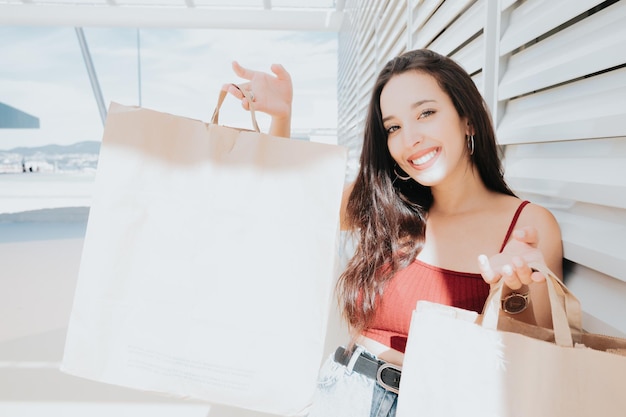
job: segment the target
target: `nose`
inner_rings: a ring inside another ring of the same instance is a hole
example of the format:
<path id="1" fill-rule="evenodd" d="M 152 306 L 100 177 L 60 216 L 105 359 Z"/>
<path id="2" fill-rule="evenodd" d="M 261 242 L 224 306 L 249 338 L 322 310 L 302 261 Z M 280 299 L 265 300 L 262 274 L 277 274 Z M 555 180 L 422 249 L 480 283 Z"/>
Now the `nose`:
<path id="1" fill-rule="evenodd" d="M 416 123 L 406 123 L 402 131 L 402 135 L 403 141 L 405 146 L 409 147 L 413 147 L 420 143 L 423 139 L 422 133 Z"/>

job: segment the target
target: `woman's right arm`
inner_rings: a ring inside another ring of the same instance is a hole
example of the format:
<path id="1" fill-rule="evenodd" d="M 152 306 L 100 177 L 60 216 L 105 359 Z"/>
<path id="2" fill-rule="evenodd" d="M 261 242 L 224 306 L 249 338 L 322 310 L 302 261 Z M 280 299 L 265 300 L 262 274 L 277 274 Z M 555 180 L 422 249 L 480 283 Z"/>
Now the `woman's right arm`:
<path id="1" fill-rule="evenodd" d="M 290 74 L 279 64 L 274 64 L 270 67 L 274 75 L 245 68 L 235 61 L 232 65 L 234 71 L 239 77 L 249 81 L 237 85 L 242 89 L 253 92 L 255 110 L 269 114 L 272 119 L 269 134 L 275 136 L 290 137 L 293 90 Z M 353 182 L 344 187 L 340 211 L 340 224 L 341 230 L 349 230 L 349 224 L 347 220 L 346 211 L 348 199 L 353 187 Z M 242 106 L 245 110 L 249 110 L 249 104 L 242 92 L 231 84 L 226 84 L 221 88 L 242 101 Z"/>
<path id="2" fill-rule="evenodd" d="M 245 68 L 235 61 L 232 65 L 234 71 L 239 77 L 249 81 L 237 85 L 242 89 L 252 92 L 255 110 L 269 114 L 272 119 L 269 134 L 275 136 L 290 137 L 293 88 L 290 74 L 279 64 L 272 64 L 271 69 L 274 75 Z M 249 104 L 242 92 L 231 84 L 226 84 L 221 88 L 242 101 L 242 108 L 249 110 Z"/>
<path id="3" fill-rule="evenodd" d="M 352 191 L 354 187 L 354 182 L 350 182 L 345 186 L 343 191 L 341 204 L 340 211 L 340 230 L 345 231 L 351 229 L 349 220 L 347 214 L 347 207 L 349 198 Z"/>

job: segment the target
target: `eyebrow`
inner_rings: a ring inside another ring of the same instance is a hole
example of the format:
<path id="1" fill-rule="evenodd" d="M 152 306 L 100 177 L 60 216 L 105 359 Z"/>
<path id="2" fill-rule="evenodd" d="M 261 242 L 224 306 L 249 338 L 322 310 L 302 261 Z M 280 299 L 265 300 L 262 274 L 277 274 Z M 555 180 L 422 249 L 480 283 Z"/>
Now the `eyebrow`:
<path id="1" fill-rule="evenodd" d="M 432 99 L 423 99 L 425 100 L 420 100 L 416 102 L 411 105 L 411 109 L 415 109 L 426 103 L 432 102 L 436 102 L 436 100 Z M 393 116 L 389 116 L 382 119 L 383 123 L 384 122 L 392 118 L 393 118 Z"/>

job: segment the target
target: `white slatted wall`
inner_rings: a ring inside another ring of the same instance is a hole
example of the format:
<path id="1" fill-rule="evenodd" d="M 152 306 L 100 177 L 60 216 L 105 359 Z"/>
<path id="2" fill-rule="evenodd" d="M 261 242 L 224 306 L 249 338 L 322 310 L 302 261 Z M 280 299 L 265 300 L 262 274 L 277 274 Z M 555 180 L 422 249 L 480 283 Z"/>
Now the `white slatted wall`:
<path id="1" fill-rule="evenodd" d="M 371 89 L 378 72 L 388 59 L 406 50 L 426 47 L 454 58 L 471 74 L 492 110 L 499 141 L 505 151 L 504 163 L 507 180 L 519 196 L 548 207 L 558 219 L 562 229 L 566 261 L 565 278 L 568 286 L 581 300 L 585 313 L 584 324 L 588 330 L 626 336 L 626 1 L 572 0 L 347 0 L 346 19 L 339 36 L 339 142 L 350 147 L 351 175 L 356 172 L 364 119 Z"/>
<path id="2" fill-rule="evenodd" d="M 348 0 L 344 8 L 345 14 L 343 26 L 339 36 L 338 101 L 340 108 L 338 118 L 338 137 L 343 145 L 349 147 L 349 160 L 348 179 L 352 179 L 357 171 L 364 120 L 375 79 L 382 65 L 390 58 L 406 50 L 407 29 L 406 0 Z"/>

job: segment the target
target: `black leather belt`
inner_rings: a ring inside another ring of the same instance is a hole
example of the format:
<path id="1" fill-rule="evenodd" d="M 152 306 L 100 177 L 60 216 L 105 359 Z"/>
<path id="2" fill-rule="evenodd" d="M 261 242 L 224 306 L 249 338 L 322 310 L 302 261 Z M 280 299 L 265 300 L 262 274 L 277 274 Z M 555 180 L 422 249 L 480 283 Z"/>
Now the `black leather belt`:
<path id="1" fill-rule="evenodd" d="M 354 364 L 353 371 L 368 377 L 377 381 L 380 386 L 398 395 L 401 375 L 401 367 L 384 361 L 378 360 L 366 352 L 361 352 L 356 360 Z M 335 352 L 334 361 L 344 366 L 348 366 L 353 356 L 353 352 L 349 351 L 342 347 L 338 347 Z"/>

